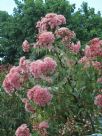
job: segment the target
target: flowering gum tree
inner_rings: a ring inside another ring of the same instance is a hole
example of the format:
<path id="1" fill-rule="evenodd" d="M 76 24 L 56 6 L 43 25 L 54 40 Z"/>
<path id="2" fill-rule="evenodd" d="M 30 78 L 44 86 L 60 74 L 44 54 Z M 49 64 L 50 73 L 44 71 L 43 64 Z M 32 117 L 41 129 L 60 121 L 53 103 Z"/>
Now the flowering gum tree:
<path id="1" fill-rule="evenodd" d="M 96 120 L 101 112 L 102 102 L 102 93 L 101 89 L 102 79 L 102 64 L 101 60 L 102 54 L 102 42 L 99 38 L 95 38 L 90 41 L 85 47 L 85 49 L 82 48 L 80 41 L 76 41 L 75 37 L 76 37 L 75 33 L 68 28 L 61 26 L 66 24 L 66 20 L 64 16 L 53 13 L 49 13 L 39 21 L 37 23 L 38 33 L 36 43 L 34 43 L 32 47 L 29 42 L 25 40 L 22 45 L 23 51 L 27 53 L 31 50 L 32 53 L 30 59 L 26 59 L 24 56 L 20 58 L 18 66 L 13 66 L 5 78 L 3 82 L 3 87 L 6 92 L 10 95 L 16 94 L 21 100 L 25 107 L 25 109 L 30 115 L 30 120 L 32 127 L 28 129 L 27 124 L 23 124 L 17 128 L 15 135 L 18 136 L 33 136 L 35 133 L 41 136 L 48 136 L 64 135 L 69 136 L 76 135 L 74 136 L 84 135 L 88 135 L 98 130 L 100 130 L 99 125 Z M 46 54 L 39 59 L 33 59 L 33 55 L 42 53 Z M 97 107 L 100 108 L 97 113 Z"/>

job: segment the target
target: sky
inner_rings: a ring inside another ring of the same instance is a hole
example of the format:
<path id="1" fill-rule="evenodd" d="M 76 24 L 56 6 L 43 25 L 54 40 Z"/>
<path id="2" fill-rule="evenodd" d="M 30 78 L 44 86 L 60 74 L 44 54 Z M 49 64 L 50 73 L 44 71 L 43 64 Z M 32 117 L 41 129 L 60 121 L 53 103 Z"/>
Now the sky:
<path id="1" fill-rule="evenodd" d="M 101 11 L 101 15 L 102 13 L 102 0 L 69 0 L 71 4 L 74 3 L 76 4 L 77 10 L 79 8 L 83 1 L 87 2 L 89 7 L 95 8 L 96 13 L 97 11 Z"/>
<path id="2" fill-rule="evenodd" d="M 5 11 L 6 11 L 10 14 L 14 13 L 13 12 L 13 8 L 15 7 L 15 3 L 14 0 L 0 0 L 0 10 Z"/>
<path id="3" fill-rule="evenodd" d="M 81 7 L 80 6 L 82 3 L 84 1 L 88 3 L 89 7 L 91 7 L 95 8 L 96 12 L 99 11 L 101 11 L 101 15 L 102 13 L 102 0 L 69 0 L 71 4 L 74 4 L 75 2 L 76 6 L 77 9 Z M 13 8 L 15 7 L 15 4 L 13 0 L 0 0 L 0 10 L 5 11 L 6 11 L 10 14 L 14 13 L 13 12 Z"/>

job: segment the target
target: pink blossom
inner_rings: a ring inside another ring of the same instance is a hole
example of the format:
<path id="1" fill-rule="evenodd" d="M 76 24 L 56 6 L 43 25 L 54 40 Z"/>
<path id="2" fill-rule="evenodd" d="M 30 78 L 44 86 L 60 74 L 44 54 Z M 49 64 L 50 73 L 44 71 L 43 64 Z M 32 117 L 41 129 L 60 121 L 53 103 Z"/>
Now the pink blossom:
<path id="1" fill-rule="evenodd" d="M 30 68 L 29 70 L 30 65 L 30 61 L 25 59 L 25 57 L 21 57 L 19 61 L 20 72 L 21 76 L 21 82 L 24 83 L 27 79 L 28 81 L 28 79 L 30 75 Z"/>
<path id="2" fill-rule="evenodd" d="M 66 24 L 66 18 L 62 15 L 57 15 L 59 20 L 60 20 L 59 23 L 60 21 L 59 25 Z"/>
<path id="3" fill-rule="evenodd" d="M 16 72 L 12 74 L 10 73 L 9 72 L 8 79 L 12 85 L 15 89 L 19 89 L 21 86 L 20 78 L 20 74 Z"/>
<path id="4" fill-rule="evenodd" d="M 91 50 L 89 46 L 86 46 L 85 50 L 84 50 L 86 58 L 87 57 L 91 57 L 92 55 L 92 54 Z"/>
<path id="5" fill-rule="evenodd" d="M 9 74 L 7 74 L 3 82 L 3 87 L 5 91 L 9 94 L 12 94 L 15 90 L 20 88 L 21 86 L 20 74 L 20 70 L 19 66 L 15 67 L 17 66 L 13 66 L 10 70 Z"/>
<path id="6" fill-rule="evenodd" d="M 8 79 L 8 77 L 6 77 L 3 82 L 3 87 L 6 92 L 6 93 L 11 94 L 14 92 L 14 88 Z"/>
<path id="7" fill-rule="evenodd" d="M 3 83 L 3 86 L 5 91 L 10 94 L 14 92 L 16 90 L 20 89 L 20 88 L 22 84 L 23 83 L 28 79 L 29 75 L 28 76 L 29 72 L 29 63 L 28 63 L 26 59 L 25 61 L 25 57 L 23 57 L 20 59 L 19 66 L 13 66 L 10 70 L 9 75 L 8 73 L 6 77 L 5 78 L 5 79 Z"/>
<path id="8" fill-rule="evenodd" d="M 49 19 L 53 18 L 54 17 L 58 15 L 54 13 L 48 13 L 48 15 L 47 13 L 45 17 Z"/>
<path id="9" fill-rule="evenodd" d="M 101 77 L 97 79 L 98 84 L 99 83 L 102 83 L 102 77 Z"/>
<path id="10" fill-rule="evenodd" d="M 81 45 L 80 47 L 80 42 L 81 41 L 77 42 L 77 44 L 72 43 L 70 47 L 70 49 L 72 52 L 77 54 L 79 52 Z"/>
<path id="11" fill-rule="evenodd" d="M 88 59 L 85 55 L 84 57 L 82 57 L 79 61 L 80 64 L 84 64 L 88 62 L 89 62 L 89 57 Z"/>
<path id="12" fill-rule="evenodd" d="M 52 96 L 49 91 L 48 88 L 43 88 L 40 86 L 37 85 L 32 88 L 28 90 L 27 95 L 28 99 L 34 101 L 37 105 L 42 106 L 44 106 L 50 102 L 52 98 Z"/>
<path id="13" fill-rule="evenodd" d="M 64 16 L 62 15 L 58 15 L 54 13 L 49 13 L 44 17 L 48 19 L 48 23 L 51 28 L 52 29 L 57 27 L 58 26 L 66 23 L 66 20 Z"/>
<path id="14" fill-rule="evenodd" d="M 16 72 L 19 73 L 21 72 L 21 70 L 19 66 L 14 66 L 10 69 L 10 73 L 12 73 L 12 74 Z"/>
<path id="15" fill-rule="evenodd" d="M 100 44 L 100 39 L 98 38 L 92 38 L 94 39 L 90 40 L 89 44 L 91 45 L 94 44 L 95 45 L 96 44 Z"/>
<path id="16" fill-rule="evenodd" d="M 99 40 L 99 38 L 96 38 L 92 39 L 89 43 L 89 47 L 88 45 L 85 49 L 85 56 L 88 57 L 94 58 L 97 57 L 102 56 L 102 40 Z"/>
<path id="17" fill-rule="evenodd" d="M 21 67 L 26 65 L 26 63 L 25 56 L 24 56 L 20 58 L 19 63 L 20 68 Z"/>
<path id="18" fill-rule="evenodd" d="M 91 66 L 91 60 L 85 56 L 83 57 L 79 60 L 79 61 L 80 64 L 84 64 L 84 68 L 87 68 Z"/>
<path id="19" fill-rule="evenodd" d="M 37 60 L 31 63 L 30 66 L 30 71 L 32 75 L 36 78 L 40 78 L 44 76 L 44 75 L 48 75 L 54 72 L 56 68 L 57 64 L 56 65 L 56 61 L 49 57 L 45 57 L 44 60 Z"/>
<path id="20" fill-rule="evenodd" d="M 44 121 L 42 121 L 39 125 L 39 129 L 45 129 L 49 128 L 48 122 Z"/>
<path id="21" fill-rule="evenodd" d="M 53 33 L 51 32 L 44 32 L 42 33 L 38 36 L 38 45 L 41 47 L 48 47 L 52 45 L 52 42 L 53 44 L 55 39 Z"/>
<path id="22" fill-rule="evenodd" d="M 27 95 L 27 96 L 29 100 L 33 100 L 34 98 L 34 91 L 41 88 L 39 85 L 37 85 L 32 88 L 28 90 Z"/>
<path id="23" fill-rule="evenodd" d="M 55 70 L 57 65 L 56 61 L 49 57 L 45 57 L 44 60 L 46 67 L 46 73 L 50 73 L 48 72 L 53 73 Z"/>
<path id="24" fill-rule="evenodd" d="M 36 26 L 38 29 L 40 34 L 41 33 L 47 31 L 48 27 L 47 23 L 48 21 L 48 19 L 44 17 L 40 20 L 42 21 L 38 21 Z"/>
<path id="25" fill-rule="evenodd" d="M 46 16 L 41 19 L 42 20 L 37 22 L 37 26 L 36 26 L 38 29 L 40 34 L 41 33 L 48 30 L 50 27 L 50 29 L 54 29 L 58 27 L 59 25 L 66 24 L 66 20 L 64 16 L 62 15 L 58 15 L 54 13 L 48 13 Z"/>
<path id="26" fill-rule="evenodd" d="M 96 61 L 92 61 L 92 66 L 97 70 L 101 70 L 102 69 L 102 65 L 101 62 Z"/>
<path id="27" fill-rule="evenodd" d="M 16 72 L 12 73 L 14 74 L 10 73 L 6 76 L 6 77 L 3 82 L 3 87 L 6 92 L 10 94 L 13 93 L 17 88 L 17 90 L 21 87 L 20 74 Z"/>
<path id="28" fill-rule="evenodd" d="M 62 42 L 65 43 L 70 42 L 72 38 L 76 37 L 75 36 L 75 33 L 67 28 L 66 27 L 62 27 L 58 29 L 58 31 L 57 29 L 55 33 L 57 37 L 58 37 L 62 38 Z"/>
<path id="29" fill-rule="evenodd" d="M 25 57 L 21 57 L 19 61 L 19 66 L 22 74 L 25 74 L 23 73 L 28 74 L 29 72 L 30 61 L 25 59 Z"/>
<path id="30" fill-rule="evenodd" d="M 19 127 L 18 127 L 15 133 L 16 136 L 30 136 L 30 131 L 26 124 L 23 124 Z"/>
<path id="31" fill-rule="evenodd" d="M 29 52 L 30 48 L 30 45 L 28 41 L 26 40 L 25 40 L 22 45 L 23 51 L 25 52 Z"/>
<path id="32" fill-rule="evenodd" d="M 102 94 L 97 95 L 95 98 L 95 102 L 94 100 L 95 105 L 100 106 L 98 107 L 102 107 Z"/>
<path id="33" fill-rule="evenodd" d="M 40 78 L 40 77 L 42 74 L 42 69 L 43 65 L 44 65 L 42 60 L 38 60 L 33 62 L 32 62 L 30 66 L 30 71 L 32 75 L 36 78 Z"/>

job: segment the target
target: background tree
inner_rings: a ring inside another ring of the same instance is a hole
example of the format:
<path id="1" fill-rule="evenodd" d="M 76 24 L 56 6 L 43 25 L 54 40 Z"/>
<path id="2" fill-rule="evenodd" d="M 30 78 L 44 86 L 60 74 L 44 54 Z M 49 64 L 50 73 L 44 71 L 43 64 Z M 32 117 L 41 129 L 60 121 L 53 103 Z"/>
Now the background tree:
<path id="1" fill-rule="evenodd" d="M 70 28 L 74 30 L 77 34 L 77 38 L 83 42 L 81 43 L 85 43 L 91 39 L 95 37 L 99 37 L 102 38 L 102 30 L 101 32 L 102 26 L 102 18 L 100 12 L 96 13 L 95 14 L 95 9 L 93 8 L 88 7 L 88 4 L 86 2 L 82 2 L 84 3 L 82 4 L 80 9 L 73 14 L 72 14 L 69 26 L 70 26 Z"/>
<path id="2" fill-rule="evenodd" d="M 22 43 L 26 38 L 30 43 L 35 42 L 37 31 L 35 25 L 36 27 L 36 22 L 47 13 L 52 12 L 53 12 L 64 15 L 66 17 L 67 21 L 67 27 L 71 28 L 70 29 L 75 31 L 76 34 L 77 32 L 77 39 L 81 40 L 82 42 L 82 44 L 84 44 L 89 40 L 95 37 L 102 37 L 102 30 L 101 32 L 102 26 L 102 18 L 100 12 L 95 13 L 95 9 L 94 8 L 90 8 L 86 2 L 84 2 L 78 11 L 75 12 L 75 4 L 71 5 L 69 1 L 65 0 L 56 0 L 58 1 L 52 0 L 44 0 L 46 1 L 40 0 L 21 0 L 23 1 L 18 0 L 14 0 L 16 4 L 16 6 L 18 7 L 14 8 L 13 15 L 8 15 L 8 13 L 6 12 L 2 12 L 1 10 L 0 19 L 0 45 L 1 45 L 0 48 L 1 55 L 6 56 L 5 59 L 6 62 L 13 64 L 20 56 L 25 55 L 21 48 Z"/>

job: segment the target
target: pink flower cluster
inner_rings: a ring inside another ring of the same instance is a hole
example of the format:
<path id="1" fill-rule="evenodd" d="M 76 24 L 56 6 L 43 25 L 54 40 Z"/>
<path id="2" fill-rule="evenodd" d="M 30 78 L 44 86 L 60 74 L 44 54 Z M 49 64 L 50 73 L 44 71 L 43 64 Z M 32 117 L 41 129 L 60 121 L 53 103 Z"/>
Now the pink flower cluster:
<path id="1" fill-rule="evenodd" d="M 15 91 L 19 89 L 24 81 L 28 79 L 28 75 L 29 71 L 28 72 L 29 66 L 29 61 L 28 63 L 26 59 L 25 61 L 25 57 L 21 57 L 23 58 L 20 58 L 19 66 L 15 66 L 10 69 L 10 71 L 5 78 L 3 82 L 3 87 L 5 91 L 9 94 L 11 94 Z"/>
<path id="2" fill-rule="evenodd" d="M 97 61 L 93 61 L 89 58 L 88 58 L 85 56 L 83 57 L 79 60 L 79 63 L 85 64 L 85 67 L 88 67 L 93 66 L 95 68 L 93 69 L 100 70 L 102 69 L 102 63 Z"/>
<path id="3" fill-rule="evenodd" d="M 99 39 L 99 38 L 95 38 L 93 39 L 89 42 L 89 46 L 86 46 L 85 51 L 85 56 L 88 57 L 94 58 L 100 56 L 102 56 L 102 40 Z"/>
<path id="4" fill-rule="evenodd" d="M 92 62 L 91 61 L 90 59 L 85 56 L 83 57 L 79 60 L 79 63 L 84 65 L 84 68 L 86 68 L 90 67 Z"/>
<path id="5" fill-rule="evenodd" d="M 102 94 L 97 95 L 95 98 L 95 102 L 94 100 L 95 105 L 100 106 L 98 107 L 102 107 Z"/>
<path id="6" fill-rule="evenodd" d="M 37 22 L 37 26 L 36 26 L 38 29 L 40 34 L 41 33 L 44 31 L 47 31 L 50 27 L 50 29 L 54 29 L 63 24 L 66 24 L 66 20 L 64 16 L 62 15 L 58 15 L 54 13 L 50 13 L 48 14 L 44 17 L 41 19 L 42 20 Z"/>
<path id="7" fill-rule="evenodd" d="M 23 124 L 19 127 L 18 127 L 15 133 L 16 136 L 31 136 L 30 133 L 30 131 L 26 124 Z"/>
<path id="8" fill-rule="evenodd" d="M 33 75 L 36 78 L 40 78 L 44 79 L 48 80 L 46 79 L 50 80 L 50 78 L 44 78 L 46 77 L 53 73 L 55 71 L 56 67 L 57 66 L 56 61 L 55 61 L 51 58 L 50 57 L 46 57 L 42 60 L 38 60 L 33 62 L 29 62 L 31 61 L 25 59 L 25 57 L 21 57 L 19 62 L 19 66 L 15 66 L 11 68 L 9 74 L 8 73 L 3 82 L 3 87 L 5 91 L 9 94 L 11 94 L 15 91 L 19 89 L 24 82 L 31 76 L 29 75 Z"/>
<path id="9" fill-rule="evenodd" d="M 102 63 L 97 61 L 92 61 L 92 66 L 97 70 L 101 70 L 102 68 Z"/>
<path id="10" fill-rule="evenodd" d="M 26 40 L 25 40 L 22 45 L 23 51 L 25 52 L 29 52 L 30 48 L 30 45 L 28 41 Z"/>
<path id="11" fill-rule="evenodd" d="M 75 35 L 74 31 L 72 31 L 65 27 L 62 27 L 58 29 L 58 31 L 57 29 L 55 33 L 57 37 L 63 38 L 62 39 L 63 44 L 64 43 L 68 43 L 67 42 L 69 43 L 71 40 L 71 39 L 75 37 Z"/>
<path id="12" fill-rule="evenodd" d="M 50 48 L 51 45 L 52 47 L 52 43 L 54 43 L 55 38 L 53 33 L 51 32 L 44 32 L 40 34 L 39 34 L 38 38 L 38 42 L 35 44 L 39 47 L 45 47 Z"/>
<path id="13" fill-rule="evenodd" d="M 97 79 L 98 84 L 99 83 L 102 83 L 102 77 L 101 77 Z"/>
<path id="14" fill-rule="evenodd" d="M 92 39 L 89 43 L 89 45 L 87 45 L 84 51 L 84 55 L 86 55 L 82 58 L 81 59 L 79 62 L 84 64 L 86 68 L 86 66 L 93 66 L 95 69 L 100 70 L 102 68 L 102 64 L 99 62 L 94 60 L 96 59 L 97 61 L 97 57 L 102 57 L 102 40 L 99 39 L 99 38 L 96 38 Z"/>
<path id="15" fill-rule="evenodd" d="M 57 64 L 56 63 L 54 59 L 53 61 L 53 59 L 49 57 L 46 57 L 42 60 L 37 60 L 31 63 L 30 67 L 30 71 L 32 75 L 36 78 L 40 78 L 44 75 L 49 75 L 49 74 L 54 72 L 56 68 Z"/>
<path id="16" fill-rule="evenodd" d="M 48 122 L 44 121 L 42 121 L 39 125 L 39 129 L 45 129 L 49 128 Z"/>
<path id="17" fill-rule="evenodd" d="M 71 51 L 72 52 L 76 54 L 79 52 L 81 45 L 80 46 L 80 42 L 81 41 L 77 42 L 77 44 L 72 43 L 69 48 Z"/>
<path id="18" fill-rule="evenodd" d="M 28 90 L 27 95 L 28 99 L 33 101 L 38 105 L 43 107 L 44 106 L 50 102 L 52 98 L 52 96 L 49 91 L 48 88 L 42 88 L 41 86 L 37 85 L 32 88 Z"/>
<path id="19" fill-rule="evenodd" d="M 49 128 L 48 122 L 46 121 L 42 121 L 41 123 L 37 124 L 36 123 L 33 127 L 33 130 L 38 132 L 40 134 L 38 135 L 44 136 L 48 136 L 47 129 L 48 128 Z"/>
<path id="20" fill-rule="evenodd" d="M 29 67 L 31 62 L 30 61 L 25 59 L 25 57 L 21 57 L 19 61 L 19 66 L 21 70 L 21 73 L 24 74 L 24 73 L 29 74 Z"/>
<path id="21" fill-rule="evenodd" d="M 12 69 L 9 74 L 8 73 L 3 82 L 3 87 L 5 91 L 9 94 L 12 94 L 13 92 L 21 87 L 20 76 L 21 75 L 17 72 L 12 72 Z M 14 69 L 14 68 L 13 67 L 13 69 Z"/>

